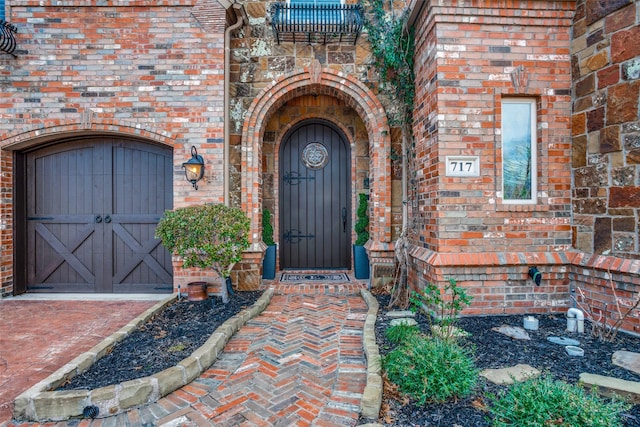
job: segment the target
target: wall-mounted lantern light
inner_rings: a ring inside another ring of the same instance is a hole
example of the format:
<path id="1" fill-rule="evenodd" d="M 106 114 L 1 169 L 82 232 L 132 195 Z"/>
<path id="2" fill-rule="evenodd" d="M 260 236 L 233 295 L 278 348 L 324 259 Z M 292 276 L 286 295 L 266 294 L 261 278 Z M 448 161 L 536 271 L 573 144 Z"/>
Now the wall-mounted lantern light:
<path id="1" fill-rule="evenodd" d="M 203 157 L 197 154 L 197 150 L 195 146 L 191 146 L 191 159 L 186 162 L 182 165 L 185 170 L 186 179 L 192 184 L 195 190 L 198 190 L 197 182 L 203 178 L 204 174 L 204 162 Z"/>

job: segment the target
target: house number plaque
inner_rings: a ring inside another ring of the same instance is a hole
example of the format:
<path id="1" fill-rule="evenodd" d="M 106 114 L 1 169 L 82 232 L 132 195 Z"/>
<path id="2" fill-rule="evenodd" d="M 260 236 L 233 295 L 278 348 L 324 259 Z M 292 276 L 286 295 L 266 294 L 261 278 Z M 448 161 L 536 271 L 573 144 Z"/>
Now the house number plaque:
<path id="1" fill-rule="evenodd" d="M 479 177 L 479 156 L 446 156 L 446 176 L 473 177 Z"/>

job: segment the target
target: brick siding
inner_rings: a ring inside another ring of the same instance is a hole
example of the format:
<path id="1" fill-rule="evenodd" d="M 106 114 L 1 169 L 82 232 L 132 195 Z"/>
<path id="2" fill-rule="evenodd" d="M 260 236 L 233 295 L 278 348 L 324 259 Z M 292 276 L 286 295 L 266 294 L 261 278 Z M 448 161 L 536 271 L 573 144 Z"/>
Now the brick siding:
<path id="1" fill-rule="evenodd" d="M 7 20 L 19 28 L 17 58 L 0 54 L 0 144 L 3 149 L 0 153 L 0 192 L 3 196 L 0 211 L 0 279 L 2 296 L 12 295 L 13 289 L 13 204 L 12 150 L 33 147 L 72 135 L 125 134 L 171 146 L 174 151 L 173 195 L 175 207 L 194 203 L 223 201 L 223 130 L 224 32 L 227 11 L 216 1 L 208 2 L 206 17 L 191 9 L 195 1 L 161 1 L 135 0 L 126 2 L 109 2 L 113 6 L 98 6 L 95 2 L 65 1 L 62 7 L 51 1 L 37 2 L 29 1 L 11 2 Z M 184 178 L 181 164 L 188 159 L 191 145 L 195 145 L 206 160 L 206 175 L 197 193 Z"/>
<path id="2" fill-rule="evenodd" d="M 570 41 L 574 2 L 515 1 L 506 5 L 498 1 L 472 2 L 426 7 L 416 21 L 416 59 L 417 91 L 414 133 L 416 140 L 417 170 L 410 189 L 413 270 L 409 273 L 412 285 L 421 287 L 428 282 L 444 284 L 450 276 L 467 288 L 475 298 L 466 314 L 505 314 L 556 311 L 568 304 L 569 283 L 566 252 L 571 249 L 571 171 L 568 159 L 571 154 L 571 100 Z M 501 102 L 505 96 L 524 96 L 534 98 L 537 104 L 537 205 L 504 204 L 501 193 Z M 480 156 L 480 177 L 452 177 L 446 175 L 444 158 L 453 155 Z M 536 286 L 527 276 L 528 267 L 536 264 L 543 273 L 542 286 Z M 515 86 L 513 75 L 519 68 L 522 79 Z"/>

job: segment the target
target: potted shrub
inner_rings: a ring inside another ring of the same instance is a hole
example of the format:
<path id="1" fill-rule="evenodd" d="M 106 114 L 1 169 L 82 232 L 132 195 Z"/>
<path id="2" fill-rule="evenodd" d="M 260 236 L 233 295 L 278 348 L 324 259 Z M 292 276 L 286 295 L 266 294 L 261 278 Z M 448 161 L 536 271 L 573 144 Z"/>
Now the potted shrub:
<path id="1" fill-rule="evenodd" d="M 183 259 L 183 268 L 195 267 L 204 268 L 212 268 L 220 277 L 222 299 L 225 304 L 229 301 L 229 293 L 227 287 L 227 280 L 234 265 L 241 260 L 242 252 L 249 247 L 249 236 L 250 221 L 242 210 L 221 204 L 207 204 L 185 207 L 165 212 L 158 224 L 155 235 L 161 240 L 166 249 Z"/>
<path id="2" fill-rule="evenodd" d="M 262 278 L 271 280 L 275 278 L 276 268 L 276 251 L 277 247 L 275 244 L 273 237 L 273 228 L 270 210 L 264 209 L 263 212 L 262 222 L 263 230 L 263 241 L 267 246 L 263 263 L 263 273 Z"/>
<path id="3" fill-rule="evenodd" d="M 359 196 L 359 201 L 357 211 L 357 219 L 355 224 L 356 240 L 355 244 L 353 245 L 354 263 L 354 274 L 356 279 L 369 279 L 369 260 L 364 246 L 369 239 L 368 224 L 369 226 L 368 209 L 368 196 L 362 192 Z"/>

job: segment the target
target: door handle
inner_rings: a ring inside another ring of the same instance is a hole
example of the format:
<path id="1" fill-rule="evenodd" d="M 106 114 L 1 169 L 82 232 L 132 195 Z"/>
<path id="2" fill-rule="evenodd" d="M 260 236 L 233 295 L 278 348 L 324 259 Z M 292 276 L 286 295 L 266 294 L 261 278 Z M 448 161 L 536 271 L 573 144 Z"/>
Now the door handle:
<path id="1" fill-rule="evenodd" d="M 343 229 L 343 233 L 344 231 L 346 234 L 347 222 L 347 211 L 345 207 L 343 207 L 342 210 Z"/>
<path id="2" fill-rule="evenodd" d="M 102 221 L 102 217 L 99 215 L 98 214 L 95 218 L 95 223 L 101 223 Z"/>
<path id="3" fill-rule="evenodd" d="M 110 223 L 112 220 L 113 219 L 109 216 L 111 215 L 106 215 L 104 218 L 105 223 Z"/>

